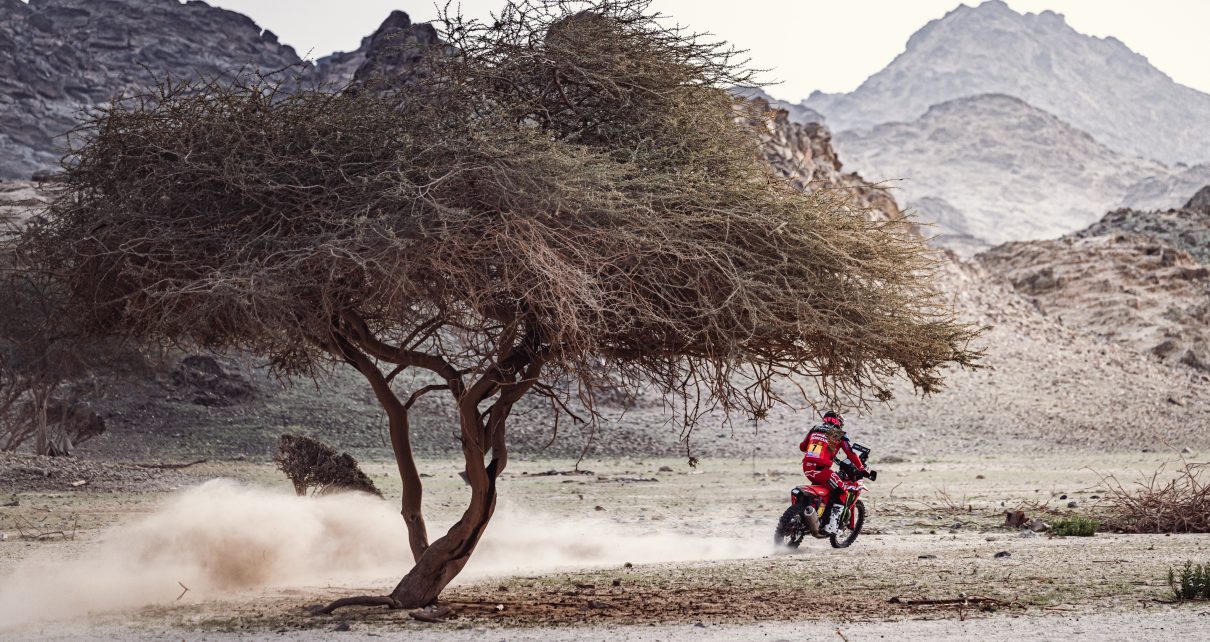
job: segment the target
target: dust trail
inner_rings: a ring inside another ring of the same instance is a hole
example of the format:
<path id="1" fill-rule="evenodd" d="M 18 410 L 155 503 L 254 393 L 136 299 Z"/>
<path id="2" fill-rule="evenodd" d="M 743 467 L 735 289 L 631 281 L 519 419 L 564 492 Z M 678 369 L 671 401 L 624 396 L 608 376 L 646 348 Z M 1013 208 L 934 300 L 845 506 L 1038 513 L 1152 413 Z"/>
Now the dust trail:
<path id="1" fill-rule="evenodd" d="M 0 629 L 39 620 L 62 619 L 96 612 L 153 604 L 172 604 L 182 592 L 181 584 L 189 588 L 185 602 L 230 595 L 232 591 L 271 586 L 310 586 L 370 581 L 383 583 L 384 591 L 412 565 L 403 525 L 394 504 L 360 494 L 308 498 L 224 480 L 212 480 L 176 495 L 150 516 L 104 532 L 100 542 L 80 552 L 80 560 L 26 561 L 11 575 L 0 579 Z M 694 537 L 673 531 L 649 532 L 593 517 L 571 519 L 547 515 L 503 503 L 462 577 L 469 578 L 613 564 L 724 559 L 769 554 L 767 538 Z M 445 529 L 431 528 L 434 538 Z"/>

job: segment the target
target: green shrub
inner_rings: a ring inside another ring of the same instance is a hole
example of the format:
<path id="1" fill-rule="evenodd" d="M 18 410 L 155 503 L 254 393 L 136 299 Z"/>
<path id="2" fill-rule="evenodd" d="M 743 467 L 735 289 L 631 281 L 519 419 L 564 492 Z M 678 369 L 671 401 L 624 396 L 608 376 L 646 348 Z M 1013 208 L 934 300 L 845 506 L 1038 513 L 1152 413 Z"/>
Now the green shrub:
<path id="1" fill-rule="evenodd" d="M 1168 583 L 1176 599 L 1180 601 L 1203 599 L 1210 599 L 1210 564 L 1195 565 L 1191 561 L 1187 561 L 1178 576 L 1174 569 L 1170 568 L 1168 574 Z"/>
<path id="2" fill-rule="evenodd" d="M 1088 537 L 1094 535 L 1100 526 L 1100 522 L 1094 519 L 1082 516 L 1071 516 L 1073 517 L 1057 520 L 1052 526 L 1051 532 L 1055 535 Z"/>

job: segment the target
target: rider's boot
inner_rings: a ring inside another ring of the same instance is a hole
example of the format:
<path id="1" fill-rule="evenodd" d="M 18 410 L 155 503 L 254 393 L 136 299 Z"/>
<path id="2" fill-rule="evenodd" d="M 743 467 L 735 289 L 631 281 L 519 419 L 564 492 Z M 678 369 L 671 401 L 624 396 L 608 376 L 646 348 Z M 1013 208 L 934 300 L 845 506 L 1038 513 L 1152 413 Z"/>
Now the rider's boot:
<path id="1" fill-rule="evenodd" d="M 837 534 L 840 529 L 840 520 L 843 509 L 843 505 L 839 504 L 832 505 L 832 507 L 829 521 L 823 530 L 829 534 Z"/>

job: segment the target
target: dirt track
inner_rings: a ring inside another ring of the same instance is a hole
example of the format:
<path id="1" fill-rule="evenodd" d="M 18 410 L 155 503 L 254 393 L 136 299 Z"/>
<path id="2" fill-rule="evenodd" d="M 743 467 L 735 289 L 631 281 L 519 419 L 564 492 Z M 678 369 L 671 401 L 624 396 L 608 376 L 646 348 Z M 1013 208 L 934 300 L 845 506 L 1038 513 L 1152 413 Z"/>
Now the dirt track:
<path id="1" fill-rule="evenodd" d="M 1210 558 L 1210 535 L 1132 536 L 1101 533 L 1091 538 L 1027 537 L 999 526 L 1005 508 L 1022 508 L 1049 521 L 1067 512 L 1098 512 L 1098 469 L 1130 477 L 1129 470 L 1152 470 L 1164 455 L 1061 457 L 1035 462 L 1013 458 L 950 459 L 881 465 L 880 481 L 871 485 L 869 531 L 848 551 L 835 551 L 822 542 L 808 542 L 798 554 L 777 554 L 770 545 L 772 526 L 796 477 L 791 462 L 706 460 L 696 471 L 670 460 L 608 460 L 583 463 L 593 474 L 543 475 L 549 471 L 568 472 L 571 461 L 518 462 L 502 483 L 502 507 L 464 580 L 444 595 L 457 614 L 445 625 L 420 624 L 402 612 L 354 608 L 323 619 L 304 616 L 307 607 L 341 595 L 387 590 L 407 560 L 364 568 L 346 577 L 330 568 L 293 582 L 266 575 L 269 585 L 204 592 L 196 579 L 181 578 L 195 590 L 178 600 L 175 584 L 144 607 L 94 615 L 91 619 L 57 617 L 57 624 L 32 623 L 0 633 L 18 637 L 268 637 L 284 631 L 292 638 L 322 637 L 343 623 L 366 635 L 424 631 L 432 639 L 471 639 L 486 626 L 507 639 L 608 639 L 679 639 L 792 639 L 802 625 L 820 639 L 835 638 L 836 625 L 852 640 L 867 639 L 907 625 L 924 637 L 1015 630 L 1058 631 L 1078 612 L 1089 631 L 1118 638 L 1123 627 L 1180 627 L 1204 622 L 1205 605 L 1167 607 L 1164 575 L 1170 566 Z M 68 491 L 22 492 L 19 507 L 0 508 L 0 531 L 10 535 L 0 546 L 0 577 L 29 559 L 88 558 L 106 537 L 107 525 L 151 519 L 173 495 L 90 491 L 87 485 Z M 454 517 L 464 491 L 451 462 L 425 461 L 433 534 Z M 188 469 L 195 480 L 220 475 L 284 489 L 286 483 L 264 464 L 222 463 Z M 21 540 L 13 525 L 36 516 L 77 517 L 76 539 Z M 397 490 L 384 463 L 367 466 L 391 497 Z M 908 605 L 905 600 L 987 598 L 967 605 Z M 389 504 L 370 504 L 387 526 L 398 516 Z M 333 533 L 320 538 L 350 537 L 354 544 L 373 534 L 395 539 L 392 533 Z M 189 546 L 208 546 L 204 531 Z"/>

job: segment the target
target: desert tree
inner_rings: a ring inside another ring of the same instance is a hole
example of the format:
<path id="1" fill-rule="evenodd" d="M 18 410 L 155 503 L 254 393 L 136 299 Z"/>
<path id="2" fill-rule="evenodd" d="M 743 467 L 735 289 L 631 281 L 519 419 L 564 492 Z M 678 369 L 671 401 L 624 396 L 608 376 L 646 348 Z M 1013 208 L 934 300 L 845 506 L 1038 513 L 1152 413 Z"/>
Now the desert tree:
<path id="1" fill-rule="evenodd" d="M 63 177 L 65 191 L 23 241 L 27 260 L 61 279 L 80 318 L 95 332 L 260 354 L 283 374 L 308 374 L 334 361 L 360 371 L 384 408 L 402 487 L 402 512 L 415 565 L 388 595 L 339 599 L 324 610 L 359 603 L 411 608 L 430 604 L 463 568 L 493 515 L 499 476 L 508 464 L 508 416 L 525 395 L 547 396 L 558 413 L 572 393 L 591 408 L 594 390 L 644 388 L 678 401 L 679 421 L 689 425 L 710 409 L 759 417 L 782 399 L 773 383 L 785 379 L 814 382 L 818 398 L 852 403 L 888 398 L 888 380 L 901 374 L 923 393 L 939 389 L 944 366 L 971 366 L 978 355 L 966 347 L 976 330 L 953 320 L 930 285 L 934 265 L 902 221 L 874 222 L 845 208 L 834 192 L 797 192 L 758 161 L 757 117 L 724 88 L 752 82 L 731 50 L 669 25 L 641 0 L 513 3 L 485 23 L 448 15 L 440 26 L 448 47 L 424 79 L 399 90 L 282 93 L 261 79 L 163 85 L 155 93 L 116 102 L 92 121 Z M 446 534 L 430 542 L 422 512 L 422 484 L 410 443 L 409 408 L 421 394 L 443 394 L 456 409 L 470 503 Z M 427 372 L 432 382 L 401 390 L 403 372 Z"/>
<path id="2" fill-rule="evenodd" d="M 104 432 L 104 421 L 77 398 L 76 390 L 96 381 L 97 377 L 111 362 L 124 364 L 139 360 L 136 353 L 112 338 L 88 339 L 65 314 L 63 288 L 49 275 L 28 269 L 15 258 L 14 245 L 23 227 L 21 216 L 0 220 L 0 388 L 0 451 L 15 451 L 27 445 L 38 455 L 68 455 L 75 446 Z"/>

